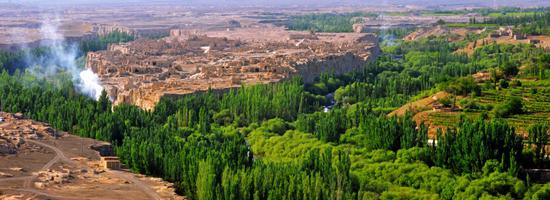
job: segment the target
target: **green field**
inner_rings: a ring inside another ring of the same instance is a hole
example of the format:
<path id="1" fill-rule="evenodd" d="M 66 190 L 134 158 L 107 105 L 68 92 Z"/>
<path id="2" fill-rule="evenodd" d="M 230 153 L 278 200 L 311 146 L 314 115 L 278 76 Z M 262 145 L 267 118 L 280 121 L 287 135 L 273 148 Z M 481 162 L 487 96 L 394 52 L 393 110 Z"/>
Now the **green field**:
<path id="1" fill-rule="evenodd" d="M 510 12 L 506 13 L 500 12 L 493 12 L 495 13 L 491 13 L 487 16 L 492 17 L 504 17 L 506 16 L 513 17 L 530 16 L 535 14 L 538 12 Z"/>
<path id="2" fill-rule="evenodd" d="M 526 133 L 526 128 L 533 124 L 550 121 L 550 81 L 546 80 L 542 81 L 526 80 L 522 80 L 522 86 L 512 87 L 497 90 L 495 89 L 483 90 L 481 97 L 465 97 L 468 99 L 474 99 L 475 101 L 480 107 L 495 106 L 513 97 L 519 97 L 523 99 L 524 112 L 521 114 L 512 115 L 504 119 L 522 133 Z M 475 119 L 485 112 L 490 116 L 491 111 L 487 109 L 478 109 L 467 112 L 438 112 L 430 113 L 430 119 L 434 125 L 443 126 L 448 126 L 453 127 L 457 125 L 461 116 L 466 118 Z M 537 93 L 532 93 L 533 89 L 537 89 Z"/>

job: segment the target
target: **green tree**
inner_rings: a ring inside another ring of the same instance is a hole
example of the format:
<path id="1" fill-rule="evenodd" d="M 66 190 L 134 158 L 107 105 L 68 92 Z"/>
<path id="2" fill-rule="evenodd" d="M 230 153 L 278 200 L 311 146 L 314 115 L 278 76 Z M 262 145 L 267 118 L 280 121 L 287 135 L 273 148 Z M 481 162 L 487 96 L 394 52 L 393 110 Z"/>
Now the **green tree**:
<path id="1" fill-rule="evenodd" d="M 532 149 L 535 153 L 535 164 L 539 165 L 540 166 L 543 162 L 546 155 L 546 147 L 549 141 L 550 135 L 550 129 L 548 125 L 549 124 L 545 124 L 539 123 L 537 124 L 531 125 L 528 129 L 528 135 L 529 141 L 528 139 L 528 144 Z"/>

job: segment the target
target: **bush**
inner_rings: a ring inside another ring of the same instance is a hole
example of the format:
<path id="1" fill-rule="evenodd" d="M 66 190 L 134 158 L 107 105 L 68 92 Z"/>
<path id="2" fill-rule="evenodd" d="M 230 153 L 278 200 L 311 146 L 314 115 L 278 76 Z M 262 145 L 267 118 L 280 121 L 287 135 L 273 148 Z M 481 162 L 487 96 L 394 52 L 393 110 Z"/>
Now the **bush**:
<path id="1" fill-rule="evenodd" d="M 494 87 L 493 83 L 489 82 L 485 82 L 482 87 L 483 87 L 484 90 L 489 90 L 494 89 Z"/>
<path id="2" fill-rule="evenodd" d="M 521 81 L 516 79 L 517 80 L 514 80 L 509 84 L 513 87 L 521 87 L 522 85 Z"/>
<path id="3" fill-rule="evenodd" d="M 224 125 L 230 124 L 233 120 L 232 116 L 229 110 L 230 109 L 224 109 L 219 112 L 214 114 L 212 118 L 217 124 Z"/>
<path id="4" fill-rule="evenodd" d="M 483 176 L 488 176 L 494 172 L 502 172 L 502 170 L 501 165 L 499 161 L 492 159 L 494 160 L 487 160 L 482 169 L 483 173 Z"/>
<path id="5" fill-rule="evenodd" d="M 499 198 L 504 199 L 521 199 L 522 196 L 526 189 L 524 183 L 520 180 L 505 173 L 494 172 L 487 176 L 472 181 L 467 187 L 455 192 L 453 199 L 479 199 L 483 197 L 485 199 L 495 199 Z"/>
<path id="6" fill-rule="evenodd" d="M 533 187 L 533 191 L 529 191 L 524 199 L 531 200 L 541 200 L 550 199 L 550 183 L 548 183 L 544 185 L 537 185 Z"/>
<path id="7" fill-rule="evenodd" d="M 438 101 L 442 106 L 447 107 L 451 107 L 452 103 L 452 100 L 446 97 L 439 99 Z"/>
<path id="8" fill-rule="evenodd" d="M 484 111 L 480 114 L 480 118 L 484 120 L 490 119 L 489 118 L 489 116 L 487 112 L 485 111 Z"/>
<path id="9" fill-rule="evenodd" d="M 474 99 L 466 98 L 464 99 L 463 99 L 459 102 L 462 107 L 463 108 L 467 110 L 465 111 L 476 109 L 480 108 L 479 107 L 477 103 Z"/>
<path id="10" fill-rule="evenodd" d="M 504 89 L 509 87 L 509 85 L 508 81 L 507 81 L 504 79 L 500 79 L 499 84 L 500 88 L 504 88 Z"/>
<path id="11" fill-rule="evenodd" d="M 475 93 L 478 96 L 482 95 L 481 94 L 481 88 L 480 88 L 472 77 L 462 77 L 457 79 L 448 85 L 445 89 L 448 92 L 457 95 L 461 95 L 465 96 L 471 93 Z"/>
<path id="12" fill-rule="evenodd" d="M 523 113 L 523 100 L 519 97 L 512 97 L 507 103 L 508 107 L 509 106 L 511 114 L 519 114 Z"/>
<path id="13" fill-rule="evenodd" d="M 523 101 L 521 98 L 517 97 L 512 97 L 512 98 L 505 103 L 506 104 L 501 104 L 494 107 L 493 111 L 496 117 L 507 117 L 514 114 L 521 114 L 523 111 Z"/>
<path id="14" fill-rule="evenodd" d="M 279 118 L 274 118 L 276 119 L 271 119 L 267 121 L 262 124 L 262 127 L 266 128 L 267 131 L 281 135 L 285 133 L 289 128 L 288 124 L 283 120 Z"/>
<path id="15" fill-rule="evenodd" d="M 517 75 L 519 71 L 518 67 L 517 67 L 514 65 L 508 64 L 508 65 L 502 68 L 502 70 L 505 76 L 509 76 L 508 77 Z"/>
<path id="16" fill-rule="evenodd" d="M 422 161 L 426 163 L 428 163 L 431 161 L 430 152 L 431 154 L 430 149 L 426 148 L 415 147 L 408 149 L 402 149 L 397 152 L 397 158 L 396 162 L 403 163 L 411 163 L 415 161 Z"/>

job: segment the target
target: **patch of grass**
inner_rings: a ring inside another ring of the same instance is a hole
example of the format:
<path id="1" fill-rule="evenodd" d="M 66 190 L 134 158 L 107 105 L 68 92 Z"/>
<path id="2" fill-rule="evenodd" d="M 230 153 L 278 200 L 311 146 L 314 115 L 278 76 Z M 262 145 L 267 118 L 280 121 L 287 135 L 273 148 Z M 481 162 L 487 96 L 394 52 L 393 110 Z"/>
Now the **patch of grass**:
<path id="1" fill-rule="evenodd" d="M 432 120 L 433 124 L 439 126 L 456 127 L 460 120 L 461 115 L 466 119 L 470 119 L 473 120 L 479 118 L 480 115 L 481 117 L 481 112 L 469 112 L 463 116 L 463 112 L 434 112 L 429 114 L 429 118 Z"/>
<path id="2" fill-rule="evenodd" d="M 510 17 L 514 17 L 531 16 L 537 14 L 537 12 L 504 12 L 493 12 L 495 13 L 491 13 L 487 16 L 492 17 L 506 17 L 506 16 Z"/>

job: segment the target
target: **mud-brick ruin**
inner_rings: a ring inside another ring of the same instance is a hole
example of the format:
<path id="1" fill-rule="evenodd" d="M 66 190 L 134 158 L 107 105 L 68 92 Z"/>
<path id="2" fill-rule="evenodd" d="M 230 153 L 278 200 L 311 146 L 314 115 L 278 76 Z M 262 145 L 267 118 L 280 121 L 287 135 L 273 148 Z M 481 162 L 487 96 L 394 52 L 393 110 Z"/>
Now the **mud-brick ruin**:
<path id="1" fill-rule="evenodd" d="M 379 52 L 376 35 L 366 33 L 324 33 L 290 32 L 283 30 L 267 30 L 248 28 L 200 33 L 183 30 L 172 30 L 169 37 L 156 40 L 140 39 L 129 43 L 112 45 L 105 51 L 88 53 L 86 66 L 98 74 L 104 87 L 113 100 L 115 105 L 123 103 L 132 104 L 151 110 L 163 95 L 181 95 L 211 89 L 223 89 L 254 84 L 276 82 L 299 74 L 308 83 L 323 72 L 340 73 L 348 72 L 363 65 L 373 59 Z"/>

